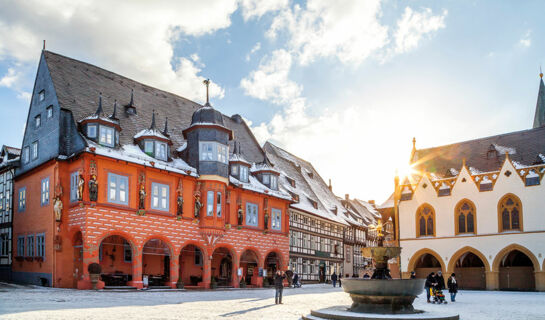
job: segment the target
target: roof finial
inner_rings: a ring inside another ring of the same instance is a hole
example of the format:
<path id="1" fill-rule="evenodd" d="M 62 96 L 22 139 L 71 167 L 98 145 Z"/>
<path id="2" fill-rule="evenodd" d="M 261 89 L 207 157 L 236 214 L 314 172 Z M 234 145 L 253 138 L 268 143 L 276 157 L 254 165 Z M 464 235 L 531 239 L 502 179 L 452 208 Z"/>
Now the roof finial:
<path id="1" fill-rule="evenodd" d="M 210 106 L 209 101 L 209 87 L 210 81 L 211 80 L 207 79 L 203 81 L 203 85 L 204 83 L 206 87 L 206 102 L 205 106 Z"/>
<path id="2" fill-rule="evenodd" d="M 413 145 L 413 149 L 415 149 L 416 143 L 416 139 L 414 136 L 412 140 Z"/>
<path id="3" fill-rule="evenodd" d="M 155 111 L 153 108 L 152 115 L 152 120 L 150 128 L 151 129 L 153 130 L 156 129 L 155 116 Z"/>
<path id="4" fill-rule="evenodd" d="M 114 100 L 114 103 L 113 112 L 111 116 L 109 118 L 113 120 L 117 120 L 116 116 L 117 106 L 117 100 Z"/>
<path id="5" fill-rule="evenodd" d="M 96 111 L 95 115 L 99 116 L 99 117 L 103 115 L 104 111 L 103 113 L 102 102 L 102 94 L 103 93 L 99 92 L 99 100 L 98 107 Z"/>
<path id="6" fill-rule="evenodd" d="M 46 49 L 46 41 L 44 38 L 43 43 L 43 51 L 47 50 Z"/>
<path id="7" fill-rule="evenodd" d="M 543 78 L 543 74 L 541 66 L 540 67 L 540 75 L 539 73 L 540 78 Z"/>
<path id="8" fill-rule="evenodd" d="M 169 136 L 168 131 L 168 117 L 165 118 L 165 123 L 164 127 L 163 134 L 164 135 L 168 137 Z"/>
<path id="9" fill-rule="evenodd" d="M 132 106 L 134 106 L 134 89 L 131 89 L 131 94 L 130 101 L 129 105 Z"/>

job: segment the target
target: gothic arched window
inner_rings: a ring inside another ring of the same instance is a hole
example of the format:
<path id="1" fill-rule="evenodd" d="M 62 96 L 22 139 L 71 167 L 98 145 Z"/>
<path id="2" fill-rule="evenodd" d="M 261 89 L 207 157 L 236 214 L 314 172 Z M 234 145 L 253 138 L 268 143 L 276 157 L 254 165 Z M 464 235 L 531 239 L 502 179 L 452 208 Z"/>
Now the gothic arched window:
<path id="1" fill-rule="evenodd" d="M 498 204 L 498 208 L 499 232 L 515 230 L 516 231 L 523 231 L 523 223 L 522 206 L 521 202 L 519 198 L 512 194 L 508 194 L 501 199 Z"/>
<path id="2" fill-rule="evenodd" d="M 455 211 L 455 233 L 457 234 L 472 233 L 476 233 L 475 227 L 476 209 L 474 204 L 470 200 L 464 199 L 457 204 Z"/>
<path id="3" fill-rule="evenodd" d="M 435 236 L 435 213 L 433 208 L 429 204 L 424 204 L 418 208 L 416 215 L 417 227 L 417 237 L 431 236 Z"/>

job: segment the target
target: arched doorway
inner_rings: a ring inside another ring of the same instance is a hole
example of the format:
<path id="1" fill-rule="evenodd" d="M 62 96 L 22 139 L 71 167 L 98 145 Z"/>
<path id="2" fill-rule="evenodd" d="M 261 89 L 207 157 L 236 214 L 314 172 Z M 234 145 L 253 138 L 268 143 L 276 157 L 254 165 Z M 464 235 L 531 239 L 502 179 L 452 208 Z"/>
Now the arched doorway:
<path id="1" fill-rule="evenodd" d="M 102 273 L 101 278 L 104 282 L 106 286 L 126 286 L 128 281 L 132 281 L 132 261 L 133 257 L 131 245 L 124 237 L 117 235 L 113 235 L 105 238 L 102 241 L 99 248 L 99 262 L 102 268 Z"/>
<path id="2" fill-rule="evenodd" d="M 252 250 L 245 250 L 240 257 L 240 261 L 239 265 L 242 270 L 242 277 L 247 285 L 251 285 L 256 286 L 258 285 L 259 272 L 258 265 L 259 259 L 257 253 Z"/>
<path id="3" fill-rule="evenodd" d="M 455 262 L 454 271 L 460 289 L 471 289 L 482 290 L 486 289 L 486 284 L 485 267 L 484 263 L 480 257 L 475 254 L 471 252 L 466 252 L 459 257 Z"/>
<path id="4" fill-rule="evenodd" d="M 230 250 L 224 247 L 219 247 L 214 250 L 212 257 L 211 270 L 211 274 L 216 280 L 218 287 L 232 286 L 233 264 L 233 258 L 231 254 Z"/>
<path id="5" fill-rule="evenodd" d="M 281 266 L 280 256 L 275 252 L 274 251 L 269 253 L 266 257 L 265 262 L 265 266 L 268 282 L 269 284 L 273 284 L 274 276 L 277 270 L 280 270 Z"/>
<path id="6" fill-rule="evenodd" d="M 167 285 L 170 277 L 170 250 L 168 245 L 161 239 L 150 239 L 144 244 L 142 252 L 142 271 L 143 277 L 148 277 L 148 287 L 162 287 Z"/>
<path id="7" fill-rule="evenodd" d="M 535 286 L 534 265 L 531 259 L 524 253 L 518 250 L 513 250 L 503 256 L 500 262 L 499 269 L 499 276 L 500 280 L 499 287 L 500 290 L 517 290 L 526 291 L 535 290 Z"/>
<path id="8" fill-rule="evenodd" d="M 416 261 L 414 270 L 417 278 L 425 278 L 432 272 L 436 272 L 442 270 L 441 264 L 433 254 L 426 253 L 419 257 Z"/>
<path id="9" fill-rule="evenodd" d="M 185 287 L 202 286 L 204 267 L 203 253 L 201 249 L 197 246 L 190 244 L 182 248 L 179 257 L 179 266 L 180 270 L 179 279 L 183 282 Z"/>
<path id="10" fill-rule="evenodd" d="M 77 281 L 82 280 L 83 274 L 83 242 L 82 235 L 81 231 L 77 231 L 74 235 L 72 242 L 73 248 L 74 259 L 73 260 L 73 288 L 77 288 Z"/>

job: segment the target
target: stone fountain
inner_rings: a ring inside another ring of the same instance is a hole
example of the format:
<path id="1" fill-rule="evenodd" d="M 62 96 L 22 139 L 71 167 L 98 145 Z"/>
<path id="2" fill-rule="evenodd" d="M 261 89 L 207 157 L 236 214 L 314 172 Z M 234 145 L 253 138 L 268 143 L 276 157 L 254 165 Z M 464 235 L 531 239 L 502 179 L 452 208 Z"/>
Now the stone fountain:
<path id="1" fill-rule="evenodd" d="M 401 247 L 385 247 L 383 243 L 382 225 L 379 219 L 376 226 L 371 227 L 377 231 L 378 241 L 377 247 L 368 247 L 362 248 L 362 256 L 373 259 L 375 263 L 375 269 L 371 279 L 353 278 L 342 278 L 342 285 L 345 292 L 349 294 L 353 302 L 351 306 L 339 306 L 316 310 L 312 310 L 310 315 L 302 317 L 303 319 L 314 320 L 325 319 L 344 320 L 397 319 L 458 320 L 460 315 L 446 314 L 442 312 L 426 312 L 414 309 L 413 304 L 416 297 L 424 291 L 425 279 L 391 279 L 388 268 L 388 260 L 398 257 L 401 252 Z"/>

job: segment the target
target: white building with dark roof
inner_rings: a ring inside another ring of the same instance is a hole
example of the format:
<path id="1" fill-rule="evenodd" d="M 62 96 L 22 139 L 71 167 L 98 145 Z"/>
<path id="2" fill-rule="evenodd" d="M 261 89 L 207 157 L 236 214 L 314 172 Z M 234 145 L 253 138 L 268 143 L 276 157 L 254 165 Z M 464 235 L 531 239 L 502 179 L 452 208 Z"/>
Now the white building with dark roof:
<path id="1" fill-rule="evenodd" d="M 460 287 L 467 289 L 545 290 L 545 222 L 543 209 L 545 205 L 545 187 L 542 181 L 545 173 L 545 87 L 541 78 L 535 116 L 534 128 L 437 147 L 422 149 L 417 149 L 414 143 L 410 161 L 415 173 L 402 182 L 396 190 L 396 201 L 399 205 L 399 232 L 402 270 L 405 276 L 411 271 L 416 271 L 417 277 L 425 277 L 429 272 L 441 270 L 445 273 L 456 273 Z M 390 198 L 386 206 L 394 205 Z"/>

